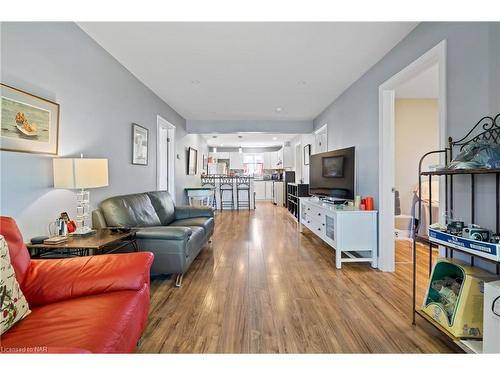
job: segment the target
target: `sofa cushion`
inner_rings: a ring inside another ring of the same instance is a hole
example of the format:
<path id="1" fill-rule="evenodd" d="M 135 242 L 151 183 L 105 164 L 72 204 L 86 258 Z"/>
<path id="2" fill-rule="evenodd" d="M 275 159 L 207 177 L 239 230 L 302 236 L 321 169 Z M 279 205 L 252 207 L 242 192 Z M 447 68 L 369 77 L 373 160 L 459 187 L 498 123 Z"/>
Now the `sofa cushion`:
<path id="1" fill-rule="evenodd" d="M 10 260 L 16 274 L 16 278 L 22 288 L 25 277 L 30 264 L 30 257 L 22 236 L 14 219 L 10 217 L 2 216 L 0 218 L 0 233 L 5 239 L 8 244 Z"/>
<path id="2" fill-rule="evenodd" d="M 133 352 L 136 343 L 142 331 L 149 307 L 149 287 L 145 285 L 140 291 L 121 291 L 88 296 L 33 308 L 31 315 L 22 321 L 2 336 L 1 344 L 2 348 L 43 347 L 76 348 L 98 353 L 121 352 Z"/>
<path id="3" fill-rule="evenodd" d="M 213 233 L 214 229 L 214 219 L 210 217 L 198 217 L 194 218 L 190 218 L 178 220 L 173 221 L 170 225 L 170 227 L 202 227 L 205 231 L 205 236 L 209 236 Z"/>
<path id="4" fill-rule="evenodd" d="M 9 249 L 3 236 L 0 235 L 0 335 L 2 335 L 30 313 L 28 303 L 18 283 L 14 269 L 10 261 Z"/>
<path id="5" fill-rule="evenodd" d="M 150 239 L 173 240 L 184 240 L 188 238 L 192 233 L 192 229 L 187 227 L 156 226 L 152 227 L 140 228 L 136 233 L 136 239 Z"/>
<path id="6" fill-rule="evenodd" d="M 114 197 L 104 200 L 100 205 L 108 226 L 119 226 L 136 227 L 157 226 L 162 224 L 154 208 L 148 195 L 144 193 L 140 194 L 134 194 Z"/>
<path id="7" fill-rule="evenodd" d="M 147 193 L 156 212 L 160 220 L 162 225 L 168 225 L 175 220 L 175 206 L 173 201 L 170 195 L 167 191 L 155 191 Z"/>

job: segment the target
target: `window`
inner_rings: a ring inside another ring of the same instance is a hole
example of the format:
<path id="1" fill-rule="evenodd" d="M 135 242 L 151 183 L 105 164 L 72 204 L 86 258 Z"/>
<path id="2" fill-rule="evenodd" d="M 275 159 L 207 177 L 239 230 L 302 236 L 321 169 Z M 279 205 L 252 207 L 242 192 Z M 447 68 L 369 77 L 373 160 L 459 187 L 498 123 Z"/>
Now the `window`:
<path id="1" fill-rule="evenodd" d="M 262 154 L 245 154 L 243 162 L 244 172 L 245 175 L 261 178 L 263 177 L 264 163 L 264 159 Z"/>

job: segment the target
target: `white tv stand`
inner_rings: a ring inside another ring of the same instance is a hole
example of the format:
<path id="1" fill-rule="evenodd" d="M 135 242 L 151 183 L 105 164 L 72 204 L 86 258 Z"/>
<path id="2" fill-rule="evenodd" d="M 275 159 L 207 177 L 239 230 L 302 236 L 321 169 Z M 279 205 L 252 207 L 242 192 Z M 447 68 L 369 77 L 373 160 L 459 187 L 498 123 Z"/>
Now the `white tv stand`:
<path id="1" fill-rule="evenodd" d="M 302 234 L 304 225 L 305 226 L 329 245 L 335 249 L 336 268 L 340 269 L 342 263 L 349 262 L 370 262 L 373 268 L 377 267 L 378 248 L 377 223 L 377 211 L 367 211 L 357 210 L 351 207 L 345 206 L 338 208 L 334 205 L 330 203 L 325 203 L 314 197 L 300 198 L 300 206 L 299 229 Z"/>

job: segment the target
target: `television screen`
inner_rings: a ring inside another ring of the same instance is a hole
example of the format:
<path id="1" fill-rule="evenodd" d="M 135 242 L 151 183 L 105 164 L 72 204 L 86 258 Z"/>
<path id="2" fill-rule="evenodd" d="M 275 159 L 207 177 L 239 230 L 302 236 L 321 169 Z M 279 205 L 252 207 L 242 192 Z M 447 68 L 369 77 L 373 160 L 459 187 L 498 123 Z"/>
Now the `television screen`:
<path id="1" fill-rule="evenodd" d="M 310 180 L 309 182 L 310 194 L 318 196 L 324 196 L 342 199 L 346 199 L 350 200 L 354 199 L 355 193 L 355 147 L 341 149 L 318 154 L 311 155 L 309 168 Z"/>
<path id="2" fill-rule="evenodd" d="M 343 177 L 344 156 L 334 156 L 330 157 L 326 157 L 322 158 L 322 169 L 323 177 L 333 178 L 338 177 L 338 178 Z"/>

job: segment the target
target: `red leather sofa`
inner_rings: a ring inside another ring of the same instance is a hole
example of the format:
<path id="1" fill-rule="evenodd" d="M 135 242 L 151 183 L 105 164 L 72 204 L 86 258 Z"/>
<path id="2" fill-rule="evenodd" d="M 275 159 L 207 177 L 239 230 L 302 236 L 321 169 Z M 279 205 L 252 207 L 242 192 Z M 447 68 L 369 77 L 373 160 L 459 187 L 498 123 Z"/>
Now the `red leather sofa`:
<path id="1" fill-rule="evenodd" d="M 132 353 L 146 324 L 149 308 L 149 274 L 154 254 L 145 252 L 49 260 L 32 260 L 24 243 L 20 232 L 14 220 L 8 217 L 0 217 L 0 234 L 4 236 L 8 244 L 11 261 L 15 270 L 17 279 L 26 297 L 32 312 L 0 337 L 0 351 L 4 353 L 86 353 Z"/>

